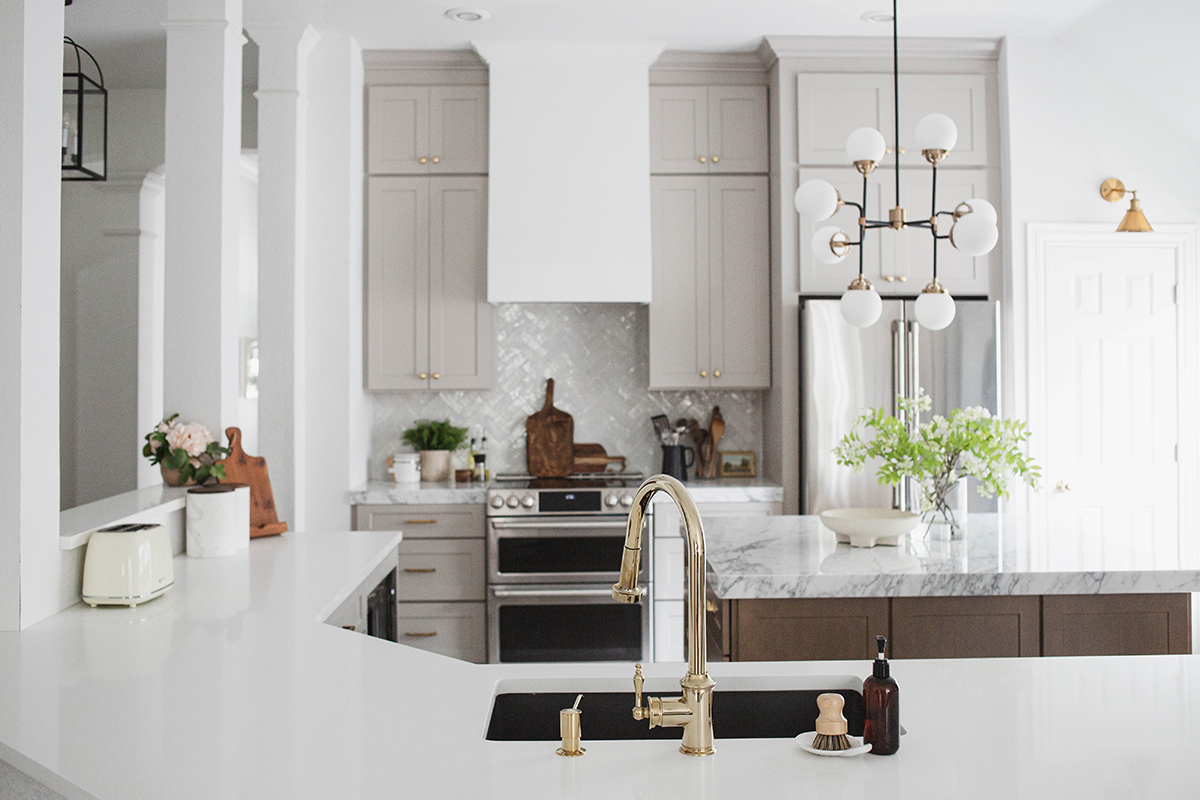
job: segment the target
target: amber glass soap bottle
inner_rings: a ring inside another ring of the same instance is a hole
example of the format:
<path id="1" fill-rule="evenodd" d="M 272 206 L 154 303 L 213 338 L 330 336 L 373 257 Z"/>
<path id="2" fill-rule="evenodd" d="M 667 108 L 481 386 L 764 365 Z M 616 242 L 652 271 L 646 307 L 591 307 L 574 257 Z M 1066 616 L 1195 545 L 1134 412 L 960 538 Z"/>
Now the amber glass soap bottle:
<path id="1" fill-rule="evenodd" d="M 900 746 L 899 692 L 897 682 L 890 677 L 890 665 L 885 656 L 886 638 L 880 634 L 877 638 L 878 655 L 873 663 L 873 674 L 864 681 L 863 693 L 865 708 L 864 743 L 872 744 L 871 755 L 890 755 L 896 753 Z"/>

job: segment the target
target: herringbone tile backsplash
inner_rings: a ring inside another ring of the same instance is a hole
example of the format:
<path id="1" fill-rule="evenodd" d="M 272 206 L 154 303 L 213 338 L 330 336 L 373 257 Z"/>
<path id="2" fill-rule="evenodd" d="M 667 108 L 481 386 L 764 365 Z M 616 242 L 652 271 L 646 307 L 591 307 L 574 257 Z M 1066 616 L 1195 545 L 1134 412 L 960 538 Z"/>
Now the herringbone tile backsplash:
<path id="1" fill-rule="evenodd" d="M 661 466 L 661 453 L 649 418 L 662 412 L 672 419 L 694 417 L 707 427 L 712 407 L 719 404 L 727 427 L 719 449 L 762 451 L 762 391 L 648 391 L 648 306 L 632 304 L 507 304 L 494 307 L 495 370 L 493 389 L 486 391 L 409 392 L 373 395 L 375 407 L 370 478 L 387 479 L 385 456 L 410 449 L 400 441 L 402 431 L 418 419 L 449 419 L 458 426 L 483 425 L 488 439 L 491 472 L 525 472 L 525 419 L 543 406 L 546 378 L 555 378 L 555 406 L 574 416 L 575 441 L 601 443 L 611 455 L 626 455 L 629 471 L 657 472 Z"/>

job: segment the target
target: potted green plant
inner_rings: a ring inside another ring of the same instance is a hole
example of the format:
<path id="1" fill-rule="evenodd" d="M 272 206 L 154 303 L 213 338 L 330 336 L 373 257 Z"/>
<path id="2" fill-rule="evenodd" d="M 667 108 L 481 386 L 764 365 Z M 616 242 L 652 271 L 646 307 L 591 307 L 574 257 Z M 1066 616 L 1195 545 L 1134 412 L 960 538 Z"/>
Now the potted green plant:
<path id="1" fill-rule="evenodd" d="M 178 413 L 163 420 L 145 437 L 146 443 L 143 448 L 143 455 L 149 459 L 152 465 L 159 465 L 164 483 L 170 486 L 214 483 L 225 479 L 225 466 L 215 462 L 228 455 L 230 451 L 215 441 L 207 428 L 199 423 L 178 423 Z"/>
<path id="2" fill-rule="evenodd" d="M 447 418 L 445 421 L 418 420 L 402 434 L 402 441 L 411 446 L 420 453 L 422 481 L 437 482 L 449 480 L 450 474 L 450 453 L 463 445 L 467 439 L 468 429 L 464 427 L 454 427 Z"/>
<path id="3" fill-rule="evenodd" d="M 851 430 L 833 451 L 839 463 L 859 473 L 868 459 L 879 458 L 877 475 L 880 485 L 897 485 L 905 475 L 915 479 L 921 488 L 922 511 L 929 530 L 939 526 L 949 531 L 950 538 L 960 538 L 965 532 L 965 485 L 967 476 L 977 478 L 979 493 L 985 497 L 1007 497 L 1009 478 L 1018 476 L 1036 490 L 1040 481 L 1040 469 L 1021 448 L 1030 436 L 1024 421 L 994 418 L 985 407 L 956 408 L 945 417 L 934 415 L 928 422 L 920 422 L 920 413 L 930 411 L 931 400 L 923 392 L 915 399 L 898 397 L 897 404 L 908 424 L 881 409 L 864 409 Z"/>

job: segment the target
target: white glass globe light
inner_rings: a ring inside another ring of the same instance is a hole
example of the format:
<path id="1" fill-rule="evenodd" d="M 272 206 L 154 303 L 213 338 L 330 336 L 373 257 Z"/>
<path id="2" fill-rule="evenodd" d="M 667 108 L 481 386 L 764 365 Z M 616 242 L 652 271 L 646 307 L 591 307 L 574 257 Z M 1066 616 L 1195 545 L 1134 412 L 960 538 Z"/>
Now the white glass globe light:
<path id="1" fill-rule="evenodd" d="M 915 313 L 918 323 L 924 328 L 935 331 L 944 329 L 954 320 L 956 309 L 953 299 L 949 293 L 944 291 L 931 292 L 923 291 L 918 297 L 915 304 Z"/>
<path id="2" fill-rule="evenodd" d="M 919 150 L 938 150 L 951 151 L 957 142 L 957 128 L 952 119 L 943 114 L 933 113 L 922 118 L 916 126 L 914 140 Z"/>
<path id="3" fill-rule="evenodd" d="M 835 253 L 831 247 L 831 239 L 842 231 L 836 226 L 826 226 L 817 230 L 812 237 L 811 244 L 814 255 L 820 262 L 831 265 L 839 263 L 845 259 L 849 251 L 848 247 L 840 253 Z"/>
<path id="4" fill-rule="evenodd" d="M 981 198 L 971 198 L 962 202 L 971 208 L 971 213 L 979 216 L 988 220 L 991 224 L 996 225 L 998 220 L 998 216 L 995 207 L 988 201 Z"/>
<path id="5" fill-rule="evenodd" d="M 802 217 L 816 221 L 828 219 L 837 211 L 839 199 L 838 192 L 829 182 L 819 179 L 813 179 L 802 184 L 795 193 L 794 202 L 797 211 Z"/>
<path id="6" fill-rule="evenodd" d="M 866 328 L 872 326 L 880 318 L 882 310 L 882 300 L 874 288 L 849 288 L 841 297 L 840 306 L 843 317 L 851 325 L 858 328 Z"/>
<path id="7" fill-rule="evenodd" d="M 848 136 L 846 144 L 846 152 L 851 162 L 865 161 L 878 162 L 882 161 L 887 147 L 883 136 L 878 130 L 868 127 L 862 127 L 855 130 Z"/>
<path id="8" fill-rule="evenodd" d="M 954 224 L 950 232 L 950 241 L 955 248 L 971 256 L 983 256 L 992 250 L 998 241 L 998 227 L 981 214 L 972 213 L 959 218 Z"/>

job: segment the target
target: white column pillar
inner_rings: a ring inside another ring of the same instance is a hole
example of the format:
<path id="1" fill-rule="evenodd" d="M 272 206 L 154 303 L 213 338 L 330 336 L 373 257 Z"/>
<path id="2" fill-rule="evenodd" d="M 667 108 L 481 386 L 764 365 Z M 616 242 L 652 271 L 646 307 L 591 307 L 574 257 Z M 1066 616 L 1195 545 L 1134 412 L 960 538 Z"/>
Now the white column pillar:
<path id="1" fill-rule="evenodd" d="M 165 144 L 165 168 L 169 188 L 166 199 L 164 366 L 164 409 L 167 414 L 178 412 L 182 420 L 204 423 L 221 439 L 224 427 L 237 424 L 237 402 L 239 390 L 237 325 L 239 173 L 240 168 L 242 0 L 168 0 Z"/>
<path id="2" fill-rule="evenodd" d="M 41 0 L 8 0 L 0 5 L 0 319 L 0 630 L 19 630 L 59 611 L 59 384 L 61 124 L 63 4 Z"/>
<path id="3" fill-rule="evenodd" d="M 305 242 L 304 225 L 306 186 L 307 60 L 319 37 L 311 26 L 258 24 L 246 28 L 259 47 L 258 118 L 259 180 L 258 227 L 259 238 L 258 309 L 259 353 L 259 454 L 268 459 L 275 501 L 281 519 L 288 520 L 293 530 L 305 529 L 305 406 Z"/>

